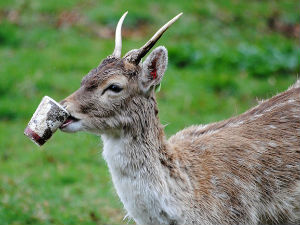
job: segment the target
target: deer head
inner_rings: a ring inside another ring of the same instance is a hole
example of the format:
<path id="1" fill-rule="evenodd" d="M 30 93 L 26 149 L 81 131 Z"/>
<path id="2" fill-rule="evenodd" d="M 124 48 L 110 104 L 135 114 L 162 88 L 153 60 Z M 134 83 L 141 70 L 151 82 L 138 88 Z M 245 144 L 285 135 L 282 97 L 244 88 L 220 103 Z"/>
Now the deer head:
<path id="1" fill-rule="evenodd" d="M 143 118 L 156 116 L 157 112 L 154 90 L 157 85 L 159 85 L 166 69 L 168 60 L 166 48 L 162 46 L 158 47 L 151 52 L 144 62 L 140 61 L 149 51 L 163 34 L 182 14 L 181 13 L 175 17 L 158 30 L 150 40 L 145 45 L 138 49 L 131 50 L 123 57 L 121 57 L 122 40 L 121 35 L 121 29 L 123 21 L 128 12 L 126 12 L 120 19 L 117 26 L 115 36 L 115 48 L 112 54 L 102 61 L 98 67 L 92 70 L 83 78 L 79 89 L 60 103 L 68 110 L 71 115 L 66 122 L 62 125 L 61 130 L 67 132 L 87 131 L 98 134 L 117 131 L 130 126 L 139 126 L 139 124 L 145 122 Z"/>

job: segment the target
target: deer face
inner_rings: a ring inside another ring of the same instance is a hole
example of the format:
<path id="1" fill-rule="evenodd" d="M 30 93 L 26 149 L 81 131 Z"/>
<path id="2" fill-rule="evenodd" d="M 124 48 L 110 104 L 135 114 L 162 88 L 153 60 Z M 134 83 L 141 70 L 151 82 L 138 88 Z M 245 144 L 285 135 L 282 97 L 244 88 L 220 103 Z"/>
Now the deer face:
<path id="1" fill-rule="evenodd" d="M 137 91 L 136 84 L 136 75 L 139 69 L 140 68 L 127 66 L 122 59 L 106 59 L 95 69 L 91 70 L 82 80 L 80 88 L 75 92 L 64 100 L 61 102 L 71 115 L 67 121 L 61 126 L 62 131 L 70 132 L 74 132 L 83 130 L 87 131 L 96 132 L 103 130 L 112 129 L 120 127 L 122 121 L 126 120 L 126 118 L 122 118 L 122 111 L 126 105 L 126 103 L 132 94 Z"/>
<path id="2" fill-rule="evenodd" d="M 138 111 L 147 105 L 150 97 L 154 95 L 154 88 L 160 83 L 167 66 L 167 50 L 163 47 L 157 47 L 146 59 L 143 63 L 140 63 L 141 58 L 148 52 L 162 34 L 179 16 L 176 17 L 159 30 L 142 48 L 133 50 L 129 52 L 122 58 L 120 57 L 121 53 L 120 34 L 121 30 L 120 27 L 126 14 L 126 12 L 118 23 L 116 34 L 116 47 L 113 54 L 102 61 L 98 67 L 90 71 L 82 80 L 80 88 L 61 102 L 71 115 L 61 127 L 62 131 L 68 132 L 87 131 L 98 134 L 116 131 L 136 123 L 136 114 L 143 113 Z M 155 109 L 146 109 L 150 111 Z"/>
<path id="3" fill-rule="evenodd" d="M 133 123 L 134 118 L 132 118 L 133 113 L 132 110 L 137 110 L 135 106 L 144 107 L 141 103 L 145 101 L 154 94 L 154 87 L 160 83 L 167 66 L 167 50 L 163 47 L 158 47 L 149 55 L 143 64 L 139 65 L 132 64 L 125 59 L 117 59 L 109 58 L 104 60 L 97 68 L 90 71 L 83 79 L 79 89 L 60 103 L 68 110 L 71 115 L 62 126 L 61 130 L 66 132 L 87 131 L 100 134 L 122 128 Z"/>

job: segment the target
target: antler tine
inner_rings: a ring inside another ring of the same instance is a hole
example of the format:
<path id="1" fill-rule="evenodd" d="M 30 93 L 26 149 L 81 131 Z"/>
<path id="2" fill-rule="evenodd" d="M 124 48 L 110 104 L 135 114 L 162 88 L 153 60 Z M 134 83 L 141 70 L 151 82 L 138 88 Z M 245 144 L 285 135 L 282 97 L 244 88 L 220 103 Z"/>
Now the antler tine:
<path id="1" fill-rule="evenodd" d="M 112 54 L 112 56 L 116 58 L 120 58 L 121 57 L 122 41 L 122 36 L 121 31 L 123 22 L 128 12 L 128 11 L 124 13 L 120 19 L 117 25 L 115 35 L 115 48 Z"/>
<path id="2" fill-rule="evenodd" d="M 180 13 L 172 19 L 159 29 L 146 44 L 139 49 L 135 59 L 133 60 L 137 63 L 141 62 L 140 61 L 149 51 L 155 44 L 160 38 L 167 29 L 184 13 Z"/>

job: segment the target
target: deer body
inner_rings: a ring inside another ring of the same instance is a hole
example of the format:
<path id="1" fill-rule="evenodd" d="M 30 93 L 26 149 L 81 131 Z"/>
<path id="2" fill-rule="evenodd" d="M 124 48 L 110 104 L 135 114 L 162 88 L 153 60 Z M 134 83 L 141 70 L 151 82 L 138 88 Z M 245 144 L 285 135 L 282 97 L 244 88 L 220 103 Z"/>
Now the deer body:
<path id="1" fill-rule="evenodd" d="M 139 224 L 257 224 L 264 217 L 279 215 L 290 218 L 299 216 L 299 212 L 292 212 L 299 203 L 300 193 L 300 82 L 297 86 L 262 103 L 242 115 L 220 122 L 203 126 L 192 126 L 179 132 L 168 141 L 162 136 L 162 130 L 152 131 L 147 127 L 143 127 L 152 136 L 134 140 L 131 132 L 114 135 L 103 135 L 104 150 L 103 155 L 108 164 L 113 181 L 118 194 L 129 214 Z"/>
<path id="2" fill-rule="evenodd" d="M 65 132 L 88 131 L 101 135 L 104 145 L 103 156 L 108 165 L 115 188 L 129 215 L 140 225 L 162 225 L 201 224 L 205 225 L 222 224 L 226 225 L 237 224 L 246 225 L 271 224 L 277 221 L 282 223 L 290 221 L 297 225 L 300 220 L 300 81 L 286 91 L 264 102 L 241 115 L 219 122 L 202 126 L 194 126 L 184 129 L 167 140 L 164 134 L 163 127 L 159 122 L 157 105 L 154 92 L 155 87 L 160 83 L 167 66 L 167 50 L 163 47 L 156 48 L 142 64 L 140 60 L 153 45 L 166 29 L 166 25 L 141 49 L 129 51 L 122 59 L 120 49 L 115 49 L 114 54 L 106 59 L 95 69 L 90 72 L 83 80 L 80 88 L 62 102 L 72 116 L 61 128 Z M 121 31 L 119 24 L 123 22 L 124 15 L 118 24 L 117 33 Z M 116 46 L 120 47 L 120 43 L 116 41 Z"/>

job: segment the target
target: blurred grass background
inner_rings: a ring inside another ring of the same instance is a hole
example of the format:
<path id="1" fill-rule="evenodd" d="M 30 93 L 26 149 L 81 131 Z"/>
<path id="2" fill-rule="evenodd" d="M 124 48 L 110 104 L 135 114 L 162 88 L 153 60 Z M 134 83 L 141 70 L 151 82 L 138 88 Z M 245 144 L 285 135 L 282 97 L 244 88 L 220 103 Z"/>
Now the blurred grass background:
<path id="1" fill-rule="evenodd" d="M 209 1 L 211 0 L 193 1 L 167 0 L 163 1 L 61 0 L 0 0 L 0 224 L 121 224 L 125 214 L 112 186 L 108 170 L 101 156 L 101 143 L 98 137 L 87 134 L 79 134 L 71 135 L 58 132 L 45 146 L 40 149 L 23 136 L 23 130 L 42 97 L 47 94 L 57 100 L 61 100 L 78 88 L 82 77 L 114 50 L 114 29 L 121 15 L 128 9 L 129 13 L 123 25 L 123 53 L 143 45 L 161 25 L 182 11 L 184 15 L 166 32 L 157 45 L 165 45 L 169 51 L 169 66 L 164 78 L 161 90 L 158 94 L 161 122 L 168 125 L 165 130 L 169 136 L 178 130 L 193 124 L 207 123 L 227 118 L 245 111 L 256 104 L 256 99 L 267 98 L 285 89 L 297 79 L 300 65 L 299 60 L 300 52 L 299 43 L 300 29 L 299 0 Z"/>

